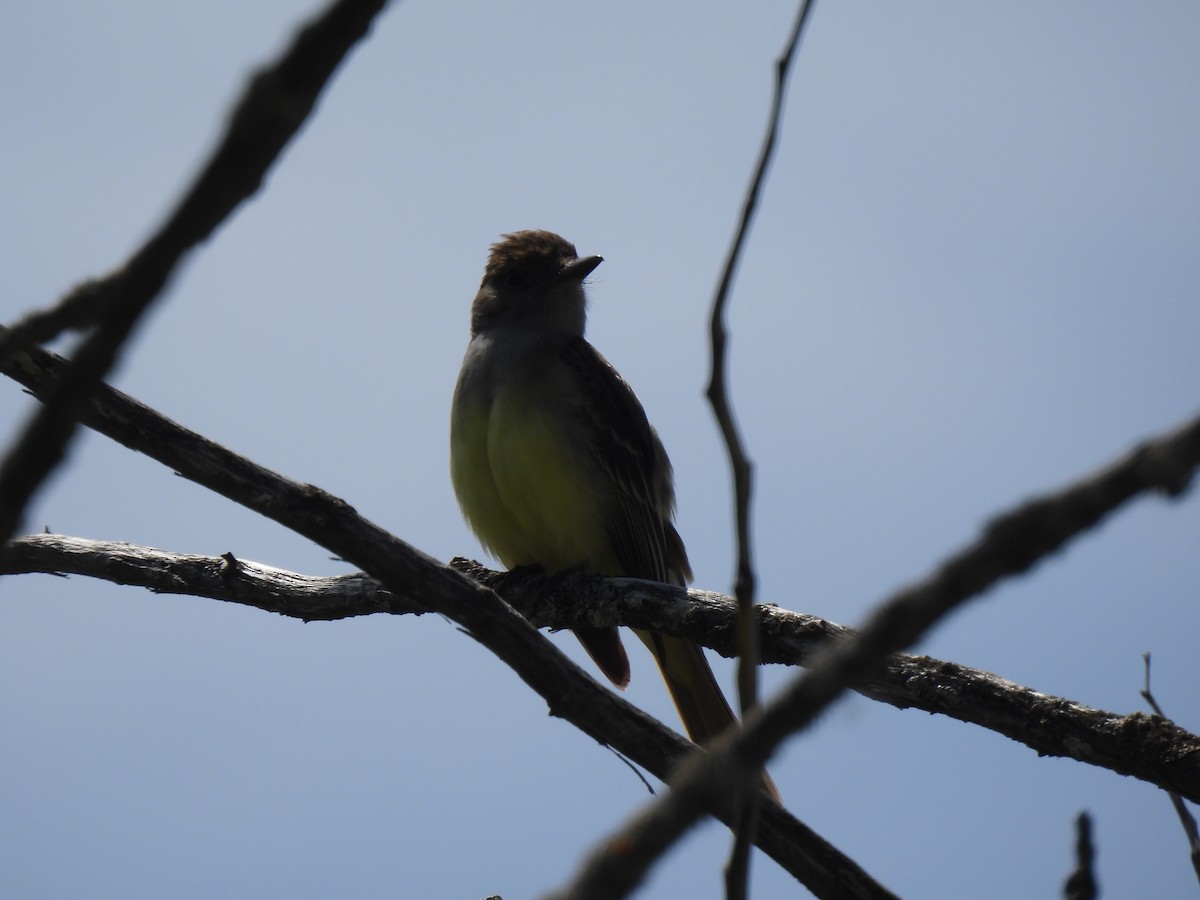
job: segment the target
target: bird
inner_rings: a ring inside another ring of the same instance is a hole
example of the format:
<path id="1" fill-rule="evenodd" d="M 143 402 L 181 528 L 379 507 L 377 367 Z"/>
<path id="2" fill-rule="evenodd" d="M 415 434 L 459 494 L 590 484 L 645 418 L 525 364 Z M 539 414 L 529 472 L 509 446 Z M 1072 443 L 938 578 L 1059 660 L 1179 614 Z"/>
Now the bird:
<path id="1" fill-rule="evenodd" d="M 470 314 L 470 338 L 452 399 L 450 454 L 452 483 L 464 517 L 484 547 L 511 570 L 532 565 L 551 573 L 577 569 L 596 575 L 635 577 L 684 586 L 693 578 L 685 546 L 674 524 L 675 498 L 672 464 L 633 389 L 585 337 L 586 297 L 583 282 L 603 261 L 601 256 L 579 257 L 573 244 L 549 230 L 525 230 L 508 234 L 492 246 Z M 633 628 L 652 653 L 691 741 L 703 745 L 737 721 L 699 645 L 687 640 Z M 630 664 L 617 627 L 577 627 L 574 632 L 600 670 L 619 689 L 630 681 Z M 778 797 L 770 778 L 763 778 L 768 791 Z"/>

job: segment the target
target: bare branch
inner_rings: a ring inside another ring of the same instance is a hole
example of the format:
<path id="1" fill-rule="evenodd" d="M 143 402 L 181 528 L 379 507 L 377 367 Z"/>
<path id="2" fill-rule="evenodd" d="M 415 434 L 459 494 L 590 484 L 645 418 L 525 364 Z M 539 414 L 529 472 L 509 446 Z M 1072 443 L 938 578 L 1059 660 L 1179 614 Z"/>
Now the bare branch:
<path id="1" fill-rule="evenodd" d="M 1144 491 L 1159 491 L 1175 496 L 1185 490 L 1200 462 L 1200 422 L 1199 418 L 1168 435 L 1146 443 L 1106 469 L 1059 492 L 1036 499 L 993 520 L 976 542 L 951 557 L 924 581 L 902 590 L 875 610 L 853 640 L 835 642 L 819 654 L 806 674 L 792 682 L 777 699 L 746 717 L 741 730 L 720 737 L 708 746 L 709 754 L 691 758 L 672 783 L 674 789 L 642 811 L 622 831 L 603 840 L 570 887 L 560 896 L 588 897 L 601 888 L 613 897 L 624 895 L 641 881 L 648 867 L 695 822 L 712 797 L 742 789 L 746 769 L 764 763 L 787 736 L 803 728 L 850 686 L 864 684 L 889 655 L 913 643 L 939 618 L 1004 579 L 1026 571 Z M 637 852 L 613 853 L 613 848 L 637 848 Z"/>
<path id="2" fill-rule="evenodd" d="M 743 717 L 758 704 L 756 629 L 754 625 L 755 584 L 756 580 L 750 535 L 753 468 L 745 449 L 733 413 L 727 385 L 727 337 L 724 315 L 734 274 L 775 148 L 791 62 L 798 47 L 812 3 L 802 0 L 786 49 L 776 63 L 776 75 L 768 126 L 752 181 L 743 204 L 741 220 L 728 254 L 712 306 L 710 321 L 711 371 L 707 394 L 729 455 L 733 478 L 737 561 L 734 591 L 739 607 L 739 659 L 737 679 L 739 705 Z M 747 791 L 726 872 L 726 894 L 731 900 L 744 898 L 747 892 L 749 839 L 757 816 L 757 791 L 752 788 Z"/>
<path id="3" fill-rule="evenodd" d="M 1103 711 L 1024 687 L 984 671 L 930 657 L 895 654 L 857 690 L 866 697 L 901 708 L 915 708 L 986 728 L 1029 746 L 1040 755 L 1069 758 L 1141 780 L 1200 802 L 1200 738 L 1159 717 Z M 131 544 L 40 534 L 16 539 L 6 546 L 0 574 L 31 572 L 79 574 L 146 588 L 159 593 L 192 595 L 234 602 L 309 621 L 382 613 L 420 615 L 428 610 L 405 597 L 392 594 L 362 572 L 330 577 L 305 576 L 225 555 L 215 556 L 184 555 Z M 535 625 L 556 630 L 586 625 L 626 625 L 689 639 L 729 656 L 736 651 L 736 602 L 723 595 L 633 579 L 581 575 L 545 576 L 494 572 L 462 559 L 451 565 L 494 590 Z M 756 610 L 764 661 L 805 666 L 829 643 L 850 639 L 855 632 L 822 619 L 760 604 Z"/>
<path id="4" fill-rule="evenodd" d="M 863 684 L 888 654 L 915 640 L 934 619 L 1007 576 L 1023 572 L 1141 492 L 1157 490 L 1174 495 L 1183 492 L 1200 460 L 1200 418 L 1159 439 L 1148 442 L 1108 468 L 1060 492 L 1040 498 L 994 520 L 977 542 L 953 557 L 925 581 L 901 592 L 879 610 L 853 640 L 833 642 L 814 662 L 812 671 L 785 690 L 780 700 L 748 717 L 742 731 L 715 741 L 708 754 L 693 754 L 668 807 L 638 820 L 650 828 L 619 839 L 654 852 L 672 842 L 704 812 L 715 809 L 727 823 L 731 813 L 730 800 L 790 732 L 805 725 L 849 684 Z M 344 503 L 311 486 L 297 485 L 161 417 L 117 391 L 103 387 L 82 411 L 85 424 L 170 466 L 186 476 L 313 539 L 420 605 L 450 616 L 490 648 L 548 701 L 553 712 L 569 719 L 589 735 L 611 744 L 662 778 L 689 751 L 687 742 L 656 730 L 653 720 L 604 691 L 548 644 L 517 613 L 483 588 L 466 589 L 460 577 L 354 514 Z M 49 390 L 67 363 L 47 351 L 31 350 L 0 369 L 39 395 Z M 767 808 L 756 843 L 774 856 L 792 848 L 774 846 L 773 811 Z M 602 857 L 587 870 L 608 884 Z M 812 888 L 813 870 L 804 872 L 806 885 Z M 634 870 L 620 877 L 639 879 L 641 870 Z"/>
<path id="5" fill-rule="evenodd" d="M 1195 818 L 1187 808 L 1179 794 L 1174 791 L 1168 791 L 1168 795 L 1188 842 L 1189 856 L 1196 874 L 1200 879 L 1200 835 Z M 1151 690 L 1151 654 L 1143 654 L 1145 673 L 1145 686 L 1141 693 L 1143 697 L 1157 715 L 1169 721 L 1156 699 Z"/>
<path id="6" fill-rule="evenodd" d="M 747 643 L 738 656 L 749 663 L 739 673 L 739 695 L 744 713 L 756 703 L 754 629 L 750 627 L 755 588 L 755 579 L 750 536 L 750 504 L 752 493 L 752 466 L 741 440 L 740 431 L 734 419 L 727 387 L 727 334 L 724 317 L 733 278 L 775 147 L 790 64 L 799 43 L 812 4 L 808 0 L 802 1 L 787 47 L 776 63 L 776 78 L 768 126 L 753 178 L 744 201 L 741 220 L 727 256 L 711 310 L 710 323 L 711 364 L 710 380 L 706 392 L 726 446 L 734 478 L 737 558 L 737 574 L 733 591 L 743 610 Z"/>
<path id="7" fill-rule="evenodd" d="M 1091 832 L 1091 818 L 1087 812 L 1079 813 L 1076 822 L 1076 868 L 1069 877 L 1064 887 L 1066 900 L 1093 900 L 1099 895 L 1094 872 L 1095 852 Z"/>
<path id="8" fill-rule="evenodd" d="M 687 756 L 704 753 L 686 740 L 592 679 L 492 591 L 448 568 L 359 516 L 348 504 L 314 486 L 295 483 L 163 417 L 124 394 L 102 384 L 79 413 L 84 424 L 171 467 L 181 475 L 266 516 L 326 548 L 379 581 L 394 594 L 423 609 L 446 615 L 515 671 L 520 678 L 546 700 L 552 715 L 562 717 L 596 740 L 610 745 L 664 781 Z M 844 883 L 866 887 L 852 896 L 875 897 L 891 896 L 857 865 L 781 809 L 771 805 L 754 842 L 818 896 L 834 896 Z M 71 365 L 50 352 L 34 348 L 0 364 L 0 369 L 42 398 Z M 713 794 L 708 812 L 727 824 L 733 823 L 732 794 Z M 0 564 L 11 550 L 6 546 L 0 554 Z"/>
<path id="9" fill-rule="evenodd" d="M 217 556 L 179 553 L 118 541 L 96 541 L 54 534 L 34 534 L 8 542 L 0 559 L 0 574 L 40 573 L 82 575 L 118 584 L 141 587 L 160 594 L 194 596 L 231 602 L 306 621 L 331 620 L 381 613 L 422 615 L 430 610 L 383 588 L 378 582 L 361 572 L 327 577 L 303 575 L 235 557 L 231 552 Z"/>
<path id="10" fill-rule="evenodd" d="M 28 317 L 14 329 L 0 332 L 0 361 L 36 340 L 45 340 L 64 327 L 94 322 L 98 328 L 79 347 L 71 370 L 43 401 L 44 405 L 0 464 L 0 538 L 13 535 L 33 494 L 64 457 L 76 427 L 77 412 L 89 394 L 114 365 L 122 347 L 144 312 L 164 289 L 186 254 L 209 237 L 231 212 L 258 190 L 269 168 L 309 115 L 329 78 L 368 29 L 384 4 L 383 0 L 339 0 L 301 30 L 279 60 L 253 76 L 232 114 L 220 144 L 166 222 L 126 263 L 105 278 L 78 286 L 54 309 Z"/>

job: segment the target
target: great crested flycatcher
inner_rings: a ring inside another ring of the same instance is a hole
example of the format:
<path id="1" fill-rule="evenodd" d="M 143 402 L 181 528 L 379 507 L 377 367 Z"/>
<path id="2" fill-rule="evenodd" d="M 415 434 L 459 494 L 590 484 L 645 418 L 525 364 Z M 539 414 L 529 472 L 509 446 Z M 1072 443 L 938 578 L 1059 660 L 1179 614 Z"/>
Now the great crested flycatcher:
<path id="1" fill-rule="evenodd" d="M 602 261 L 600 256 L 579 257 L 573 244 L 548 231 L 532 230 L 508 234 L 492 248 L 471 312 L 471 336 L 454 395 L 451 420 L 451 469 L 454 488 L 466 519 L 481 541 L 508 568 L 535 564 L 550 572 L 577 567 L 594 574 L 639 577 L 683 586 L 692 575 L 682 540 L 672 523 L 675 504 L 672 467 L 662 444 L 631 387 L 585 338 L 585 297 L 582 282 Z M 700 744 L 736 721 L 699 646 L 689 641 L 634 629 L 655 657 L 690 738 Z M 599 668 L 620 688 L 630 681 L 629 663 L 616 627 L 574 630 Z"/>

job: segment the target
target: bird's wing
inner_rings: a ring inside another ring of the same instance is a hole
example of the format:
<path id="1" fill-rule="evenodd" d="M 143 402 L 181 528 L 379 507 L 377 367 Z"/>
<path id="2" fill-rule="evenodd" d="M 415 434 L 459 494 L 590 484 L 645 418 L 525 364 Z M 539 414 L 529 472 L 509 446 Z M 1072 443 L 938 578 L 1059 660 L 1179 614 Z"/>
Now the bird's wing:
<path id="1" fill-rule="evenodd" d="M 607 360 L 584 339 L 568 342 L 561 357 L 576 380 L 583 399 L 577 412 L 599 470 L 613 485 L 611 509 L 606 510 L 607 529 L 615 551 L 625 571 L 619 574 L 683 584 L 692 577 L 684 546 L 671 521 L 675 507 L 671 465 L 663 447 L 634 392 Z"/>

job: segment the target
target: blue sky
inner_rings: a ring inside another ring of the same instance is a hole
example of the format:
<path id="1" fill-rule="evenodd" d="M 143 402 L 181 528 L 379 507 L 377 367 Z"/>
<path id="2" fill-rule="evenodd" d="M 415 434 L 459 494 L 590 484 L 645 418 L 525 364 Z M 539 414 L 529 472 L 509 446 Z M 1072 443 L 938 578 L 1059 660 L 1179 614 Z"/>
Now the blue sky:
<path id="1" fill-rule="evenodd" d="M 852 625 L 881 599 L 971 539 L 991 513 L 1080 476 L 1200 410 L 1200 127 L 1200 10 L 1193 4 L 826 4 L 818 6 L 796 64 L 778 154 L 732 297 L 732 389 L 757 472 L 755 527 L 762 599 Z M 332 84 L 314 118 L 252 201 L 194 256 L 139 333 L 114 383 L 168 416 L 285 475 L 325 487 L 415 546 L 441 559 L 483 553 L 460 519 L 447 474 L 448 406 L 488 245 L 507 230 L 547 227 L 607 259 L 590 280 L 590 336 L 635 387 L 675 462 L 682 531 L 701 587 L 727 591 L 733 578 L 727 465 L 705 401 L 707 309 L 764 126 L 774 63 L 796 10 L 791 4 L 408 4 L 394 6 Z M 437 617 L 306 624 L 206 600 L 159 596 L 82 579 L 35 576 L 0 581 L 0 894 L 13 897 L 530 897 L 560 884 L 586 847 L 646 799 L 622 762 L 557 719 L 504 667 Z M 245 74 L 277 51 L 312 3 L 219 3 L 12 4 L 0 13 L 1 144 L 0 321 L 9 321 L 118 263 L 150 232 L 210 147 Z M 1075 813 L 1094 814 L 1101 886 L 1109 896 L 1190 896 L 1195 890 L 1184 839 L 1163 793 L 1137 781 L 1035 753 L 975 727 L 850 697 L 772 762 L 773 777 L 799 816 L 902 896 L 1050 896 L 1069 872 Z M 917 649 L 1119 714 L 1140 709 L 1141 653 L 1154 653 L 1156 695 L 1183 727 L 1200 731 L 1194 638 L 1200 631 L 1200 502 L 1143 499 L 1027 576 L 997 588 L 945 622 Z M 26 528 L 244 558 L 315 575 L 345 571 L 327 552 L 95 435 L 85 435 L 29 513 Z M 709 823 L 669 856 L 640 897 L 718 897 L 728 832 Z M 629 699 L 674 725 L 674 713 L 648 658 L 635 646 Z M 794 896 L 791 880 L 762 856 L 752 870 L 757 897 Z M 0 427 L 11 434 L 30 412 L 28 397 L 0 385 Z"/>

